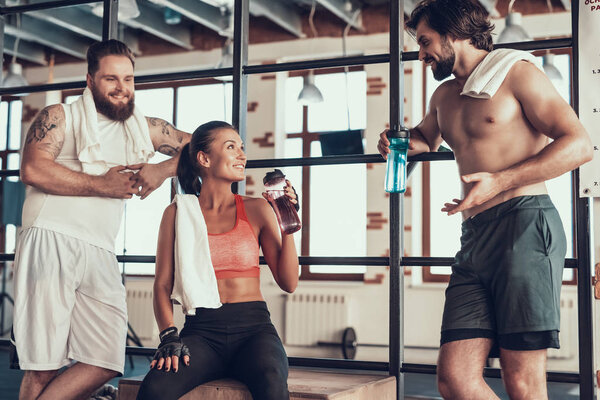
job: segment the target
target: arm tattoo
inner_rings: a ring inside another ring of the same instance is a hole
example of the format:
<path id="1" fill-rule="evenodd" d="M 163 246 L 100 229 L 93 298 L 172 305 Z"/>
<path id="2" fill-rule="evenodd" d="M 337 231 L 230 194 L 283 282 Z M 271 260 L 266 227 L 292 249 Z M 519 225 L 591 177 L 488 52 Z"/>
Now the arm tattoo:
<path id="1" fill-rule="evenodd" d="M 163 135 L 170 136 L 171 134 L 172 129 L 176 129 L 171 124 L 166 121 L 159 118 L 155 118 L 151 117 L 149 121 L 152 126 L 156 126 L 160 128 Z"/>
<path id="2" fill-rule="evenodd" d="M 53 140 L 52 142 L 46 143 L 41 143 L 37 145 L 38 149 L 46 152 L 52 155 L 54 159 L 56 159 L 60 153 L 62 149 L 64 142 L 64 140 Z"/>
<path id="3" fill-rule="evenodd" d="M 180 148 L 178 147 L 174 147 L 168 144 L 163 144 L 159 146 L 157 150 L 161 153 L 170 156 L 174 156 L 178 154 L 180 150 Z"/>
<path id="4" fill-rule="evenodd" d="M 36 119 L 32 124 L 28 132 L 26 140 L 26 144 L 29 144 L 34 141 L 40 142 L 47 136 L 48 132 L 58 127 L 58 117 L 50 115 L 47 109 L 43 109 L 39 115 Z"/>

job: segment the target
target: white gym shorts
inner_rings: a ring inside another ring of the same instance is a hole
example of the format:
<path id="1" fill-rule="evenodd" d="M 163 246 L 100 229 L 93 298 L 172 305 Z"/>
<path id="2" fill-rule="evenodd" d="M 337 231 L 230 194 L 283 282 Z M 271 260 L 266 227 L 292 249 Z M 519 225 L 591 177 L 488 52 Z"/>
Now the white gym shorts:
<path id="1" fill-rule="evenodd" d="M 122 282 L 115 254 L 72 237 L 48 230 L 34 227 L 26 229 L 19 234 L 15 259 L 14 286 L 15 301 L 13 329 L 21 370 L 55 370 L 67 365 L 73 360 L 122 373 L 124 369 L 127 326 L 126 292 Z"/>

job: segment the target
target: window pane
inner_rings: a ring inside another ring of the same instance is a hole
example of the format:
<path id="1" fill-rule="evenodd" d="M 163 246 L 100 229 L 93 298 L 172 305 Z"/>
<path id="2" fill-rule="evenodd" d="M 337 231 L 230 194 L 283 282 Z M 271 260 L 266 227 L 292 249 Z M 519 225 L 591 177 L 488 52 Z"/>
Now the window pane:
<path id="1" fill-rule="evenodd" d="M 10 225 L 6 225 L 6 231 L 5 229 L 6 234 L 5 243 L 5 252 L 8 253 L 14 253 L 16 248 L 16 227 L 13 225 L 8 224 Z"/>
<path id="2" fill-rule="evenodd" d="M 285 133 L 297 133 L 302 131 L 303 109 L 302 105 L 298 101 L 298 97 L 303 85 L 303 77 L 292 77 L 285 80 Z"/>
<path id="3" fill-rule="evenodd" d="M 162 185 L 149 196 L 143 200 L 135 196 L 131 199 L 127 201 L 122 225 L 116 241 L 116 250 L 117 254 L 137 255 L 155 255 L 159 228 L 162 215 L 164 210 L 170 202 L 170 187 L 171 180 L 167 179 Z M 154 264 L 141 263 L 139 264 L 127 263 L 124 270 L 128 273 L 150 274 L 154 274 Z"/>
<path id="4" fill-rule="evenodd" d="M 10 112 L 11 112 L 9 132 L 9 150 L 19 150 L 21 142 L 22 113 L 22 109 L 23 103 L 19 100 L 11 102 Z"/>
<path id="5" fill-rule="evenodd" d="M 460 248 L 460 244 L 461 224 L 462 220 L 460 214 L 449 216 L 441 211 L 444 203 L 450 201 L 455 198 L 462 198 L 457 163 L 454 161 L 438 161 L 434 162 L 430 162 L 430 188 L 431 192 L 430 199 L 430 218 L 431 222 L 430 229 L 430 254 L 434 257 L 453 257 Z M 437 273 L 444 271 L 449 274 L 449 267 L 436 267 L 431 270 Z"/>
<path id="6" fill-rule="evenodd" d="M 311 174 L 310 185 L 311 189 L 310 210 L 310 256 L 366 256 L 366 166 L 362 164 L 334 165 L 311 167 Z M 366 266 L 310 266 L 311 272 L 320 273 L 365 273 Z M 311 157 L 317 157 L 321 155 L 320 142 L 313 142 L 311 148 Z"/>
<path id="7" fill-rule="evenodd" d="M 80 97 L 82 96 L 78 95 L 72 95 L 74 96 L 69 96 L 65 98 L 65 104 L 71 104 L 75 101 Z"/>
<path id="8" fill-rule="evenodd" d="M 232 85 L 231 83 L 203 85 L 177 88 L 177 129 L 192 133 L 199 125 L 214 120 L 222 120 L 231 123 Z"/>
<path id="9" fill-rule="evenodd" d="M 18 153 L 9 153 L 7 159 L 7 169 L 12 170 L 16 170 L 20 168 L 20 154 Z M 6 178 L 9 181 L 15 182 L 19 180 L 19 176 L 11 176 Z"/>
<path id="10" fill-rule="evenodd" d="M 0 103 L 0 151 L 6 150 L 8 125 L 8 102 L 4 101 Z"/>
<path id="11" fill-rule="evenodd" d="M 563 78 L 559 80 L 555 79 L 550 79 L 553 84 L 559 93 L 567 103 L 570 103 L 571 95 L 571 79 L 570 75 L 571 73 L 570 58 L 570 54 L 558 54 L 553 56 L 552 62 L 557 69 L 560 73 Z"/>
<path id="12" fill-rule="evenodd" d="M 173 88 L 160 88 L 156 89 L 135 90 L 135 103 L 142 111 L 145 116 L 160 118 L 171 123 L 173 122 Z"/>
<path id="13" fill-rule="evenodd" d="M 315 76 L 315 84 L 321 92 L 324 98 L 323 102 L 310 105 L 309 110 L 308 130 L 312 132 L 322 132 L 352 129 L 364 129 L 366 125 L 366 73 L 362 70 L 348 73 L 326 74 Z"/>

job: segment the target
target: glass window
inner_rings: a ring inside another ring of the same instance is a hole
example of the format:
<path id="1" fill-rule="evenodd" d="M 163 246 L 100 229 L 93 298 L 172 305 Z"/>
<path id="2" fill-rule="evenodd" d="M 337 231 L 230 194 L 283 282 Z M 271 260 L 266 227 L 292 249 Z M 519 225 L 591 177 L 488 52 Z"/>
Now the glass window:
<path id="1" fill-rule="evenodd" d="M 8 127 L 6 121 L 8 121 L 8 102 L 2 101 L 0 104 L 0 121 L 2 121 L 0 124 L 0 151 L 6 150 L 7 140 Z"/>
<path id="2" fill-rule="evenodd" d="M 135 103 L 142 111 L 144 115 L 151 117 L 160 118 L 173 124 L 173 96 L 174 88 L 158 88 L 156 89 L 139 89 L 135 91 Z"/>
<path id="3" fill-rule="evenodd" d="M 10 108 L 10 118 L 9 137 L 9 150 L 19 150 L 21 142 L 22 113 L 23 102 L 20 100 L 11 101 Z"/>
<path id="4" fill-rule="evenodd" d="M 225 83 L 219 84 L 213 84 L 184 87 L 178 88 L 177 93 L 177 125 L 178 129 L 191 133 L 201 124 L 214 120 L 222 120 L 231 123 L 232 119 L 231 115 L 232 95 L 232 83 Z"/>
<path id="5" fill-rule="evenodd" d="M 289 175 L 297 188 L 309 183 L 311 196 L 308 200 L 310 205 L 310 223 L 302 229 L 309 229 L 309 247 L 311 256 L 365 256 L 367 252 L 366 245 L 366 166 L 361 164 L 355 165 L 310 166 L 310 174 L 302 176 L 302 168 L 290 168 L 294 175 Z M 303 134 L 301 138 L 287 138 L 284 148 L 284 158 L 303 157 L 302 149 L 304 141 L 309 141 L 311 157 L 322 157 L 321 146 L 317 136 L 308 134 L 341 131 L 352 129 L 364 129 L 366 125 L 366 73 L 361 70 L 347 73 L 318 74 L 315 78 L 315 84 L 323 94 L 324 102 L 308 105 L 306 111 L 298 102 L 298 95 L 302 88 L 303 77 L 288 77 L 285 86 L 285 127 L 288 134 Z M 310 273 L 333 274 L 364 274 L 366 266 L 310 266 Z M 338 200 L 343 190 L 343 201 Z M 304 127 L 308 128 L 306 132 L 302 131 Z"/>

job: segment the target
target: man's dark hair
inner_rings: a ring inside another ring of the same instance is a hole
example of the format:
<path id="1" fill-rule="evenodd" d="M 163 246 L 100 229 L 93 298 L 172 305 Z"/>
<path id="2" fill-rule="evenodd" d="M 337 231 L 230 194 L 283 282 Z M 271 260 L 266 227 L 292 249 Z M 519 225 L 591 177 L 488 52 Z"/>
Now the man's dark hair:
<path id="1" fill-rule="evenodd" d="M 104 57 L 110 55 L 124 56 L 130 59 L 133 66 L 135 66 L 135 58 L 133 53 L 124 42 L 113 39 L 103 41 L 92 44 L 88 49 L 87 54 L 88 72 L 92 77 L 99 70 L 99 61 Z"/>
<path id="2" fill-rule="evenodd" d="M 493 44 L 491 34 L 494 27 L 489 21 L 486 10 L 479 3 L 475 3 L 470 0 L 422 0 L 412 12 L 409 19 L 406 23 L 407 29 L 415 35 L 417 26 L 424 19 L 428 25 L 442 36 L 449 36 L 458 40 L 470 39 L 470 43 L 476 48 L 489 51 L 493 50 Z"/>

